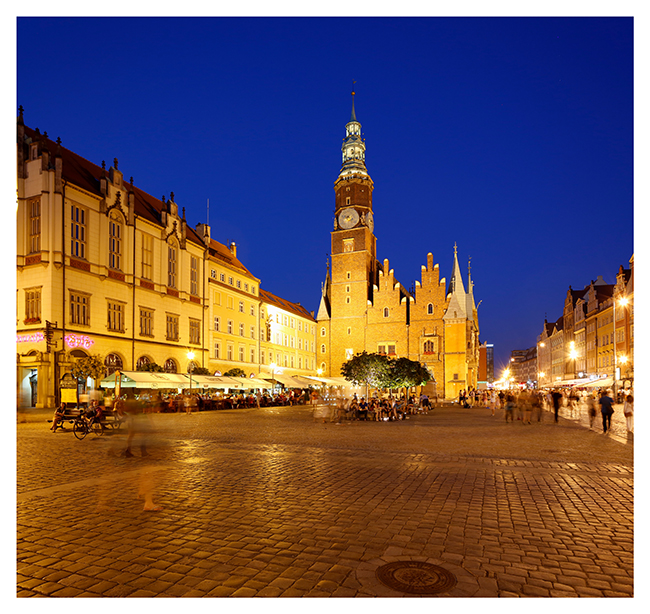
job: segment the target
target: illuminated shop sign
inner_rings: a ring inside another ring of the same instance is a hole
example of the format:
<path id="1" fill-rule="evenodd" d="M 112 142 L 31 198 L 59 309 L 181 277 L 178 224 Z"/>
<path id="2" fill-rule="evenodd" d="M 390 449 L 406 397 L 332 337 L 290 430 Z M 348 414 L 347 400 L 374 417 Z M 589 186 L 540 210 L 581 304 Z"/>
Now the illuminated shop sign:
<path id="1" fill-rule="evenodd" d="M 36 332 L 36 333 L 25 335 L 20 335 L 18 334 L 16 339 L 17 343 L 32 342 L 39 342 L 44 340 L 44 336 L 43 332 Z"/>
<path id="2" fill-rule="evenodd" d="M 87 336 L 83 335 L 68 334 L 64 338 L 66 345 L 71 348 L 79 348 L 89 349 L 95 344 L 94 340 Z"/>

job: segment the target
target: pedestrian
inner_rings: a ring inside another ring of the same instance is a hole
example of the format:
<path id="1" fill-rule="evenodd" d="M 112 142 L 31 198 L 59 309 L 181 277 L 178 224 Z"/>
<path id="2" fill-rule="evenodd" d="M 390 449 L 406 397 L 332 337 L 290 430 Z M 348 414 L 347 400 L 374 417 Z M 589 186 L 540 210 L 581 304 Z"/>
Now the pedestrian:
<path id="1" fill-rule="evenodd" d="M 558 423 L 558 419 L 559 413 L 560 402 L 563 397 L 562 393 L 557 390 L 554 390 L 551 395 L 552 398 L 552 402 L 554 410 L 554 419 L 555 423 Z"/>
<path id="2" fill-rule="evenodd" d="M 55 411 L 53 416 L 52 423 L 51 431 L 55 432 L 59 424 L 63 419 L 65 414 L 66 408 L 66 403 L 62 401 L 59 407 Z"/>
<path id="3" fill-rule="evenodd" d="M 632 394 L 627 394 L 624 401 L 624 415 L 626 419 L 627 429 L 628 432 L 633 432 L 633 404 L 634 400 Z"/>
<path id="4" fill-rule="evenodd" d="M 601 407 L 601 411 L 603 423 L 603 434 L 607 434 L 608 429 L 611 430 L 611 417 L 614 413 L 613 406 L 613 400 L 609 395 L 608 397 L 607 391 L 603 390 L 601 394 L 599 401 Z"/>
<path id="5" fill-rule="evenodd" d="M 505 399 L 505 418 L 506 422 L 511 421 L 509 422 L 514 422 L 515 399 L 514 395 L 510 392 L 508 392 Z"/>
<path id="6" fill-rule="evenodd" d="M 595 419 L 596 413 L 596 404 L 594 395 L 590 392 L 587 396 L 586 401 L 588 412 L 590 429 L 593 428 L 593 424 Z"/>
<path id="7" fill-rule="evenodd" d="M 542 414 L 542 399 L 541 395 L 538 391 L 534 391 L 531 396 L 531 402 L 532 414 L 536 417 L 538 422 L 541 422 Z"/>
<path id="8" fill-rule="evenodd" d="M 531 394 L 528 390 L 524 390 L 521 394 L 519 399 L 521 408 L 523 409 L 523 417 L 522 424 L 531 424 L 532 410 L 532 401 Z"/>

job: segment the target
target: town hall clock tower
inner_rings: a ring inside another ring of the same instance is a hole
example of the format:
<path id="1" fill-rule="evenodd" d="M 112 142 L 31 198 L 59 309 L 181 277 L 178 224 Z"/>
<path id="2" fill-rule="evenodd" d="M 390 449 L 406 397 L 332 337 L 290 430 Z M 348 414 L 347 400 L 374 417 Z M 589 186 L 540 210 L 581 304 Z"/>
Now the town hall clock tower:
<path id="1" fill-rule="evenodd" d="M 377 277 L 376 248 L 372 202 L 373 182 L 368 173 L 365 162 L 365 142 L 355 113 L 353 92 L 351 120 L 346 124 L 346 134 L 342 146 L 342 167 L 334 185 L 335 192 L 334 229 L 331 234 L 331 271 L 326 280 L 318 316 L 319 325 L 317 355 L 317 364 L 326 375 L 339 376 L 340 365 L 365 347 L 365 333 L 367 309 Z"/>

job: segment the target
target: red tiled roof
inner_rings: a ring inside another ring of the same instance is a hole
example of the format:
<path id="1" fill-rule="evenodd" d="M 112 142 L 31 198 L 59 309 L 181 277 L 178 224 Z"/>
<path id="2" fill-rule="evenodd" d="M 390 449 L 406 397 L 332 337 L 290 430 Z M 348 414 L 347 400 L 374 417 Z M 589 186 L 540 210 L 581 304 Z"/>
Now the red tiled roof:
<path id="1" fill-rule="evenodd" d="M 316 321 L 310 312 L 300 305 L 281 298 L 265 290 L 260 289 L 260 298 L 264 301 L 277 306 L 285 310 L 293 313 L 297 315 L 308 319 L 314 322 Z"/>

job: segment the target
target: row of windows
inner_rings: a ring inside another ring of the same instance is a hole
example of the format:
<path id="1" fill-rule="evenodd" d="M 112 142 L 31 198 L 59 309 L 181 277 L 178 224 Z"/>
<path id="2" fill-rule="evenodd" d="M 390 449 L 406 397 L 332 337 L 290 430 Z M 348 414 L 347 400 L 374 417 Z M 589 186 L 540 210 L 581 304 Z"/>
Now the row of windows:
<path id="1" fill-rule="evenodd" d="M 85 209 L 77 205 L 70 205 L 70 254 L 75 258 L 87 259 L 87 213 Z M 122 271 L 123 265 L 123 225 L 121 217 L 117 212 L 112 211 L 109 216 L 109 267 L 118 271 Z M 152 280 L 154 275 L 153 266 L 154 257 L 153 236 L 143 233 L 142 238 L 141 261 L 141 277 L 146 280 Z M 167 251 L 167 286 L 174 289 L 178 289 L 178 278 L 179 274 L 178 265 L 179 248 L 174 239 L 170 239 Z M 30 253 L 40 251 L 40 235 L 41 231 L 40 210 L 40 201 L 36 200 L 30 204 Z M 199 262 L 197 256 L 190 256 L 190 293 L 196 297 L 199 293 Z"/>
<path id="2" fill-rule="evenodd" d="M 229 275 L 227 278 L 227 283 L 230 285 L 239 289 L 243 289 L 245 292 L 249 292 L 249 283 L 241 280 Z M 216 280 L 217 278 L 221 283 L 226 283 L 226 274 L 222 272 L 218 272 L 214 269 L 211 269 L 211 278 Z M 255 295 L 256 292 L 256 286 L 252 284 L 250 286 L 250 292 Z"/>
<path id="3" fill-rule="evenodd" d="M 311 369 L 314 361 L 310 358 L 300 356 L 297 357 L 279 352 L 268 351 L 268 365 L 276 361 L 278 366 L 295 368 L 297 363 L 297 368 L 302 369 L 304 364 L 304 369 Z M 222 341 L 215 341 L 213 345 L 213 358 L 217 360 L 224 359 L 230 361 L 235 361 L 235 347 L 231 343 L 226 344 L 226 353 L 224 357 L 222 354 Z M 246 362 L 247 355 L 245 346 L 239 344 L 238 349 L 237 360 L 240 362 Z M 252 363 L 256 363 L 256 349 L 249 345 L 248 352 L 248 362 Z M 260 360 L 261 364 L 266 364 L 266 351 L 261 349 Z"/>

